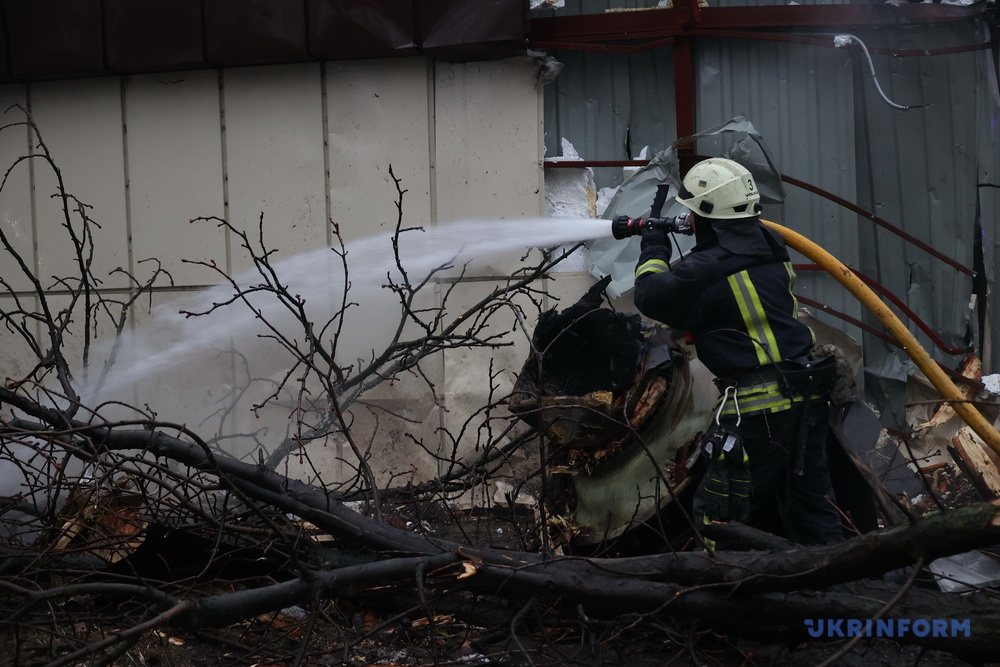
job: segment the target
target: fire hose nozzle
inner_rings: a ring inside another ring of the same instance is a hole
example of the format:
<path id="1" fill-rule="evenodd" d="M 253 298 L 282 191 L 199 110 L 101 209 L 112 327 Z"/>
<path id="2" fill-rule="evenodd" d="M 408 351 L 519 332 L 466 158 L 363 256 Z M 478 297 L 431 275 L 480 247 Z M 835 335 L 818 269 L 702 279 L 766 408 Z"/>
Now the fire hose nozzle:
<path id="1" fill-rule="evenodd" d="M 646 231 L 654 230 L 689 235 L 695 233 L 688 214 L 678 216 L 659 218 L 629 218 L 625 216 L 618 216 L 612 222 L 612 234 L 615 239 L 622 239 L 641 234 Z"/>

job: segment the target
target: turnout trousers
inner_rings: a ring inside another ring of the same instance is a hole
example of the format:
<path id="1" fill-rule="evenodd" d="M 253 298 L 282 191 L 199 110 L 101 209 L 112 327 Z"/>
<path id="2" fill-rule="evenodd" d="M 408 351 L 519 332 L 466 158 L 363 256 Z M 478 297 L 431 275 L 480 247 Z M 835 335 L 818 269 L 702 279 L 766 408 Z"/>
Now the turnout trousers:
<path id="1" fill-rule="evenodd" d="M 843 541 L 844 535 L 831 479 L 827 452 L 828 420 L 828 406 L 824 400 L 794 405 L 791 409 L 775 412 L 744 415 L 737 428 L 735 417 L 722 417 L 721 424 L 739 431 L 743 446 L 748 454 L 753 492 L 749 525 L 775 533 L 782 533 L 799 544 L 821 544 Z M 799 456 L 805 457 L 801 465 L 796 465 Z M 696 506 L 695 517 L 701 515 Z"/>

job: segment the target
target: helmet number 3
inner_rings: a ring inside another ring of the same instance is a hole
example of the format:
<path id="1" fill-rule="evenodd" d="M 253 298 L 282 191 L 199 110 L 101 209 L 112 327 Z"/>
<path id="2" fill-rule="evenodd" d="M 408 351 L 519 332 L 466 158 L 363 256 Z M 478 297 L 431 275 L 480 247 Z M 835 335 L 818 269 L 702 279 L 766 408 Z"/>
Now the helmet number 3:
<path id="1" fill-rule="evenodd" d="M 752 196 L 756 194 L 755 189 L 755 185 L 752 176 L 748 174 L 745 177 L 745 184 L 747 192 L 748 197 Z"/>

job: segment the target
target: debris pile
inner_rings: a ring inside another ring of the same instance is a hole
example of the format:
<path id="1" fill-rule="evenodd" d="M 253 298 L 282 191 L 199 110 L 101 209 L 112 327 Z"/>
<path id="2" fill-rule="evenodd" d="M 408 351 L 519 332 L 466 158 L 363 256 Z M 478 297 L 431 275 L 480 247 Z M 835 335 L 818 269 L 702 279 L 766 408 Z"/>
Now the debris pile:
<path id="1" fill-rule="evenodd" d="M 579 301 L 561 312 L 554 309 L 543 313 L 533 333 L 531 355 L 522 368 L 512 395 L 510 410 L 524 421 L 540 430 L 557 446 L 568 448 L 567 460 L 596 460 L 620 448 L 651 414 L 667 389 L 671 362 L 669 355 L 655 354 L 638 315 L 621 313 L 602 307 L 602 294 L 611 278 L 604 278 L 589 289 Z M 646 373 L 652 359 L 658 372 Z"/>

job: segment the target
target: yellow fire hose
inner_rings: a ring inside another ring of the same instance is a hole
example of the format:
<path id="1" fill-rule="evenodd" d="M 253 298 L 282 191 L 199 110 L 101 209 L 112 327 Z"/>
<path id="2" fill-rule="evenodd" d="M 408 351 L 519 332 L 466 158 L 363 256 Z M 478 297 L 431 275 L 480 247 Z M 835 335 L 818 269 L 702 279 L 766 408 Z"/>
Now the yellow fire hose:
<path id="1" fill-rule="evenodd" d="M 835 257 L 819 246 L 800 234 L 779 224 L 762 219 L 762 222 L 782 235 L 788 246 L 796 250 L 823 268 L 849 290 L 881 323 L 896 339 L 913 361 L 967 425 L 996 453 L 1000 456 L 1000 434 L 967 399 L 896 316 L 863 281 Z"/>

